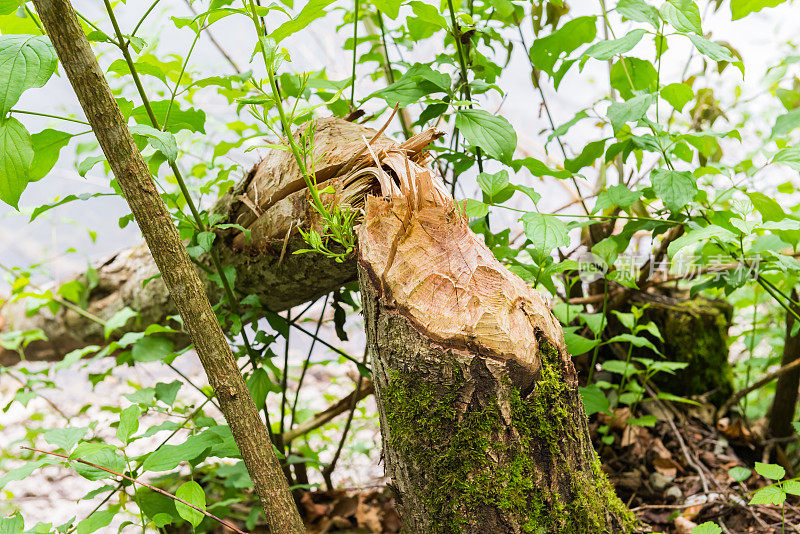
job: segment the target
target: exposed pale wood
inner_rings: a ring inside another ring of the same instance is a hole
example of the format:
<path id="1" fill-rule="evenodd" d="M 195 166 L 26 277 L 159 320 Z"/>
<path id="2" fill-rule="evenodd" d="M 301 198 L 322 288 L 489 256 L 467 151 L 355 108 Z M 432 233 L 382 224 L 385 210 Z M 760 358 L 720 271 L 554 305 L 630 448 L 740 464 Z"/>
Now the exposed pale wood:
<path id="1" fill-rule="evenodd" d="M 481 239 L 470 231 L 465 216 L 430 169 L 390 152 L 383 160 L 391 170 L 387 188 L 367 201 L 364 221 L 359 230 L 359 275 L 369 351 L 381 423 L 386 471 L 396 489 L 405 529 L 409 532 L 515 533 L 524 531 L 559 532 L 627 532 L 636 528 L 631 515 L 617 498 L 601 470 L 590 440 L 584 409 L 578 391 L 576 373 L 564 344 L 563 331 L 542 297 L 497 261 Z"/>

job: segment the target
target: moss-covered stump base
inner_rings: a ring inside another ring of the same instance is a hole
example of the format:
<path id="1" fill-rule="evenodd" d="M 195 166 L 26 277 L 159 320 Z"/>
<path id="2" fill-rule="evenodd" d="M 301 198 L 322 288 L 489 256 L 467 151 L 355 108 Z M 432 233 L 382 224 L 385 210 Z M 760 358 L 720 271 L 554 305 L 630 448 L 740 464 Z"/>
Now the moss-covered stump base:
<path id="1" fill-rule="evenodd" d="M 373 373 L 380 414 L 386 470 L 393 483 L 406 532 L 421 533 L 621 533 L 634 531 L 635 519 L 618 499 L 601 468 L 590 439 L 569 355 L 543 340 L 540 344 L 542 363 L 534 377 L 508 363 L 431 342 L 398 311 L 381 305 L 367 275 L 362 274 L 361 283 Z"/>

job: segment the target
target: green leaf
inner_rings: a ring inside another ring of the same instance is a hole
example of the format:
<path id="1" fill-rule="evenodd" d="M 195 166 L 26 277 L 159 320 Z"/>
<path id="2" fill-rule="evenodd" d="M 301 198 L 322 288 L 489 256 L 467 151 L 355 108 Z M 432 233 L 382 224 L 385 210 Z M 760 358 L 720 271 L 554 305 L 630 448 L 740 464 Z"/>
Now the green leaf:
<path id="1" fill-rule="evenodd" d="M 20 197 L 30 180 L 29 169 L 34 157 L 34 152 L 31 137 L 23 125 L 14 118 L 8 118 L 0 121 L 0 200 L 17 209 Z"/>
<path id="2" fill-rule="evenodd" d="M 697 182 L 694 176 L 689 171 L 679 171 L 660 169 L 656 169 L 651 172 L 651 182 L 655 191 L 658 196 L 669 210 L 675 212 L 680 210 L 693 200 L 698 191 Z"/>
<path id="3" fill-rule="evenodd" d="M 393 20 L 397 18 L 399 14 L 400 7 L 404 0 L 371 0 L 374 7 Z"/>
<path id="4" fill-rule="evenodd" d="M 155 385 L 155 397 L 166 404 L 171 406 L 174 402 L 178 392 L 182 386 L 182 381 L 177 380 L 168 383 L 160 382 Z"/>
<path id="5" fill-rule="evenodd" d="M 599 343 L 599 339 L 589 339 L 572 332 L 565 331 L 564 334 L 568 352 L 573 356 L 579 356 L 591 350 Z"/>
<path id="6" fill-rule="evenodd" d="M 779 116 L 776 120 L 772 130 L 772 136 L 780 136 L 788 133 L 800 125 L 800 108 L 797 108 Z"/>
<path id="7" fill-rule="evenodd" d="M 596 34 L 596 16 L 582 16 L 569 21 L 560 28 L 547 36 L 534 41 L 529 52 L 529 57 L 534 66 L 553 77 L 557 85 L 571 64 L 570 62 L 565 62 L 556 73 L 555 66 L 559 60 L 565 60 L 575 50 L 582 45 L 594 41 Z"/>
<path id="8" fill-rule="evenodd" d="M 434 93 L 449 92 L 451 80 L 449 75 L 434 70 L 428 65 L 418 63 L 409 68 L 399 80 L 392 84 L 371 94 L 368 98 L 377 97 L 384 99 L 388 104 L 393 106 L 399 104 L 404 107 L 417 102 L 423 97 Z"/>
<path id="9" fill-rule="evenodd" d="M 202 488 L 196 481 L 190 481 L 181 485 L 176 492 L 177 497 L 201 509 L 205 510 L 206 506 L 206 499 Z M 199 511 L 192 508 L 181 502 L 176 501 L 175 505 L 179 515 L 196 527 L 202 522 L 205 516 Z"/>
<path id="10" fill-rule="evenodd" d="M 145 137 L 147 141 L 155 150 L 159 151 L 166 157 L 168 161 L 173 162 L 176 160 L 178 154 L 177 143 L 175 137 L 171 133 L 159 130 L 144 124 L 135 124 L 129 127 L 132 134 Z"/>
<path id="11" fill-rule="evenodd" d="M 755 471 L 760 475 L 768 479 L 775 480 L 777 481 L 783 479 L 786 473 L 784 468 L 782 466 L 775 464 L 771 464 L 756 462 L 755 465 Z"/>
<path id="12" fill-rule="evenodd" d="M 8 15 L 16 12 L 22 3 L 23 5 L 24 0 L 0 0 L 0 15 Z"/>
<path id="13" fill-rule="evenodd" d="M 750 500 L 749 505 L 767 505 L 771 504 L 776 505 L 780 505 L 785 502 L 787 495 L 782 489 L 774 485 L 769 485 L 755 492 Z"/>
<path id="14" fill-rule="evenodd" d="M 676 111 L 681 112 L 687 103 L 691 101 L 694 97 L 694 92 L 687 84 L 681 83 L 672 83 L 662 88 L 660 92 L 661 97 L 665 99 Z"/>
<path id="15" fill-rule="evenodd" d="M 655 93 L 658 89 L 658 73 L 651 63 L 642 59 L 626 57 L 613 63 L 610 73 L 610 82 L 612 87 L 617 90 L 624 99 L 631 99 L 634 95 L 634 91 L 642 91 L 650 93 Z"/>
<path id="16" fill-rule="evenodd" d="M 641 193 L 636 191 L 632 191 L 625 186 L 620 184 L 611 187 L 607 190 L 602 192 L 598 197 L 597 202 L 592 213 L 608 208 L 614 207 L 627 208 L 633 205 L 641 197 Z"/>
<path id="17" fill-rule="evenodd" d="M 764 221 L 778 221 L 783 220 L 786 216 L 786 214 L 778 202 L 764 194 L 759 192 L 746 193 L 747 194 L 756 210 L 761 214 Z"/>
<path id="18" fill-rule="evenodd" d="M 264 408 L 271 383 L 268 373 L 262 368 L 260 367 L 252 373 L 247 382 L 248 388 L 257 408 L 260 410 Z"/>
<path id="19" fill-rule="evenodd" d="M 757 12 L 766 7 L 774 7 L 781 4 L 787 0 L 731 0 L 732 19 L 735 20 L 742 18 L 753 12 Z"/>
<path id="20" fill-rule="evenodd" d="M 81 177 L 85 177 L 88 172 L 98 163 L 102 162 L 107 160 L 104 156 L 93 156 L 87 158 L 80 162 L 77 168 L 78 172 Z"/>
<path id="21" fill-rule="evenodd" d="M 658 421 L 657 417 L 653 415 L 646 415 L 641 417 L 635 418 L 628 418 L 626 421 L 627 424 L 631 426 L 642 426 L 653 427 Z"/>
<path id="22" fill-rule="evenodd" d="M 599 60 L 606 61 L 619 54 L 622 54 L 629 51 L 637 45 L 646 31 L 643 29 L 634 29 L 624 36 L 618 39 L 602 41 L 591 46 L 584 53 L 585 56 L 589 56 Z"/>
<path id="23" fill-rule="evenodd" d="M 138 430 L 139 424 L 139 417 L 141 416 L 141 412 L 138 406 L 132 405 L 123 410 L 120 414 L 120 421 L 116 431 L 117 438 L 124 444 L 128 444 L 131 436 Z"/>
<path id="24" fill-rule="evenodd" d="M 602 155 L 605 149 L 605 140 L 603 139 L 586 144 L 580 154 L 574 158 L 567 159 L 564 164 L 565 168 L 572 173 L 576 173 L 586 166 L 591 165 Z"/>
<path id="25" fill-rule="evenodd" d="M 32 146 L 34 154 L 33 159 L 30 165 L 29 176 L 29 181 L 31 182 L 39 180 L 47 175 L 58 160 L 60 150 L 68 144 L 73 135 L 68 133 L 51 129 L 46 129 L 31 136 Z"/>
<path id="26" fill-rule="evenodd" d="M 327 12 L 325 8 L 333 2 L 333 0 L 310 0 L 296 16 L 285 22 L 270 32 L 270 36 L 276 43 L 308 26 L 313 21 L 324 16 Z"/>
<path id="27" fill-rule="evenodd" d="M 125 468 L 125 461 L 112 447 L 103 443 L 89 443 L 83 442 L 78 445 L 70 455 L 70 459 L 81 459 L 86 461 L 109 469 L 118 473 L 122 473 Z M 78 474 L 89 480 L 95 481 L 115 476 L 105 471 L 79 462 L 73 462 L 71 465 Z"/>
<path id="28" fill-rule="evenodd" d="M 649 5 L 643 0 L 620 0 L 616 7 L 616 11 L 621 15 L 633 21 L 648 23 L 657 29 L 659 26 L 659 17 L 658 10 L 654 7 Z"/>
<path id="29" fill-rule="evenodd" d="M 728 470 L 728 474 L 730 475 L 732 479 L 738 482 L 743 482 L 747 480 L 751 476 L 752 472 L 750 469 L 742 466 L 737 466 Z"/>
<path id="30" fill-rule="evenodd" d="M 207 231 L 203 232 L 200 232 L 197 236 L 198 245 L 206 252 L 210 251 L 216 236 L 213 232 Z"/>
<path id="31" fill-rule="evenodd" d="M 4 488 L 7 483 L 22 480 L 28 477 L 36 470 L 42 467 L 59 463 L 53 458 L 48 458 L 50 457 L 34 461 L 30 461 L 18 467 L 11 469 L 2 477 L 0 477 L 0 489 Z"/>
<path id="32" fill-rule="evenodd" d="M 609 107 L 607 113 L 609 119 L 616 133 L 626 122 L 635 122 L 645 117 L 647 112 L 655 100 L 655 96 L 650 94 L 637 96 L 625 101 L 612 103 Z"/>
<path id="33" fill-rule="evenodd" d="M 139 314 L 127 306 L 114 314 L 111 318 L 107 320 L 104 329 L 105 338 L 108 339 L 112 332 L 126 325 L 128 320 L 139 315 Z"/>
<path id="34" fill-rule="evenodd" d="M 692 32 L 702 35 L 700 14 L 698 6 L 691 0 L 667 0 L 662 7 L 660 11 L 661 16 L 679 32 L 687 33 Z"/>
<path id="35" fill-rule="evenodd" d="M 800 147 L 793 147 L 791 148 L 786 148 L 779 151 L 773 158 L 772 163 L 776 163 L 783 164 L 800 171 Z"/>
<path id="36" fill-rule="evenodd" d="M 69 454 L 73 448 L 86 434 L 88 427 L 70 427 L 62 429 L 58 428 L 48 429 L 44 434 L 45 441 L 62 449 Z"/>
<path id="37" fill-rule="evenodd" d="M 524 215 L 521 220 L 523 224 L 526 237 L 530 240 L 533 247 L 538 254 L 542 256 L 547 256 L 557 247 L 565 246 L 569 244 L 569 239 L 566 225 L 559 219 L 556 216 L 534 212 L 529 212 Z"/>
<path id="38" fill-rule="evenodd" d="M 724 242 L 729 242 L 734 241 L 736 237 L 733 232 L 716 225 L 711 225 L 688 232 L 679 238 L 671 242 L 668 247 L 668 255 L 671 259 L 681 249 L 700 242 L 705 242 L 714 239 L 718 239 Z"/>
<path id="39" fill-rule="evenodd" d="M 578 388 L 588 417 L 595 413 L 602 412 L 611 415 L 609 400 L 596 384 L 591 384 L 587 386 Z"/>
<path id="40" fill-rule="evenodd" d="M 155 395 L 155 389 L 151 387 L 146 388 L 142 388 L 132 393 L 122 395 L 133 403 L 139 404 L 147 406 L 153 404 Z"/>
<path id="41" fill-rule="evenodd" d="M 100 529 L 109 525 L 116 514 L 108 510 L 97 510 L 79 523 L 76 530 L 77 534 L 90 534 Z"/>
<path id="42" fill-rule="evenodd" d="M 145 336 L 136 342 L 132 349 L 132 356 L 135 361 L 142 362 L 146 362 L 163 361 L 167 356 L 173 352 L 174 348 L 173 342 L 168 338 L 161 336 Z"/>
<path id="43" fill-rule="evenodd" d="M 0 40 L 0 116 L 5 116 L 17 102 L 25 90 L 43 86 L 55 71 L 57 64 L 57 56 L 48 38 L 44 36 L 20 35 L 1 35 Z"/>
<path id="44" fill-rule="evenodd" d="M 692 534 L 721 534 L 722 531 L 720 527 L 712 522 L 708 521 L 698 525 L 692 529 Z"/>
<path id="45" fill-rule="evenodd" d="M 483 218 L 488 214 L 489 210 L 489 206 L 483 202 L 473 199 L 465 199 L 464 203 L 464 207 L 466 214 L 468 218 Z"/>
<path id="46" fill-rule="evenodd" d="M 502 202 L 504 201 L 497 198 L 509 185 L 509 176 L 507 171 L 503 170 L 493 174 L 483 172 L 478 174 L 477 181 L 478 185 L 486 196 L 489 203 Z"/>
<path id="47" fill-rule="evenodd" d="M 78 195 L 69 195 L 63 198 L 57 200 L 52 203 L 39 205 L 32 212 L 29 222 L 30 222 L 37 218 L 41 214 L 54 208 L 73 201 L 79 200 L 83 201 L 102 196 L 114 196 L 116 193 L 96 193 L 92 194 L 88 193 L 83 193 Z"/>
<path id="48" fill-rule="evenodd" d="M 168 124 L 165 130 L 172 133 L 177 133 L 182 130 L 187 130 L 200 133 L 205 133 L 204 125 L 206 118 L 205 112 L 194 108 L 182 109 L 177 102 L 174 102 L 170 108 L 170 100 L 151 101 L 151 107 L 160 124 L 163 126 L 168 108 L 170 111 Z M 145 107 L 143 105 L 133 109 L 131 115 L 137 123 L 148 126 L 152 125 Z"/>
<path id="49" fill-rule="evenodd" d="M 143 466 L 143 470 L 156 472 L 163 471 L 167 471 L 173 469 L 182 461 L 191 461 L 196 459 L 206 451 L 211 449 L 214 445 L 220 441 L 218 436 L 214 434 L 204 432 L 204 433 L 189 437 L 184 443 L 177 445 L 165 445 L 149 454 L 144 461 Z"/>
<path id="50" fill-rule="evenodd" d="M 493 115 L 483 110 L 469 109 L 461 109 L 456 114 L 455 125 L 461 132 L 467 142 L 484 150 L 486 154 L 505 163 L 510 162 L 516 149 L 517 143 L 517 135 L 510 123 L 503 117 Z"/>
<path id="51" fill-rule="evenodd" d="M 701 53 L 715 61 L 722 62 L 729 62 L 735 65 L 744 75 L 744 66 L 742 61 L 733 55 L 729 49 L 722 45 L 695 34 L 688 34 L 687 36 Z"/>
<path id="52" fill-rule="evenodd" d="M 18 512 L 12 516 L 3 518 L 0 518 L 0 534 L 18 534 L 24 531 L 24 520 L 21 514 Z"/>
<path id="53" fill-rule="evenodd" d="M 571 173 L 565 170 L 558 170 L 552 169 L 539 160 L 532 157 L 528 157 L 521 159 L 516 159 L 511 162 L 512 168 L 517 172 L 524 166 L 534 177 L 551 176 L 562 179 L 571 176 Z"/>

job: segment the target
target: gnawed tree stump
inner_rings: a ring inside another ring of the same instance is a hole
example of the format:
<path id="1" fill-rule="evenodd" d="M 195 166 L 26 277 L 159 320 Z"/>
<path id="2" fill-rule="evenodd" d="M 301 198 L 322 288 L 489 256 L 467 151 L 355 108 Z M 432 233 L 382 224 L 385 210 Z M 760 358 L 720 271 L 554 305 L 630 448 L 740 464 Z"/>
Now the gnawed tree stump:
<path id="1" fill-rule="evenodd" d="M 296 250 L 307 247 L 299 231 L 319 226 L 321 219 L 310 203 L 310 195 L 292 153 L 285 150 L 272 150 L 244 179 L 221 199 L 213 209 L 227 223 L 236 223 L 252 232 L 249 242 L 243 231 L 232 229 L 219 231 L 213 244 L 223 264 L 236 270 L 235 286 L 240 295 L 255 294 L 268 310 L 281 311 L 319 297 L 357 279 L 355 258 L 340 263 L 316 253 L 292 254 Z M 313 159 L 316 179 L 321 189 L 330 186 L 333 192 L 321 195 L 324 203 L 361 209 L 367 193 L 377 191 L 376 168 L 363 139 L 370 141 L 374 151 L 390 148 L 401 148 L 413 159 L 422 157 L 427 146 L 442 134 L 431 128 L 401 144 L 381 135 L 373 129 L 332 117 L 315 120 Z M 159 273 L 146 246 L 142 244 L 119 252 L 95 265 L 97 284 L 89 293 L 87 311 L 105 321 L 127 305 L 141 316 L 117 331 L 118 335 L 143 329 L 150 324 L 165 324 L 167 316 L 177 314 L 162 280 L 153 277 Z M 27 360 L 57 360 L 74 349 L 105 342 L 103 326 L 71 310 L 62 307 L 55 314 L 45 307 L 29 318 L 24 301 L 7 303 L 0 310 L 0 329 L 24 331 L 42 329 L 47 341 L 34 341 L 24 351 Z M 198 270 L 213 301 L 220 297 L 221 289 L 209 279 L 203 270 Z M 17 352 L 0 348 L 0 365 L 10 365 L 20 360 Z M 188 344 L 188 336 L 178 335 L 174 340 L 178 346 Z M 204 254 L 199 261 L 211 269 L 210 257 Z M 308 124 L 294 133 L 298 140 Z"/>
<path id="2" fill-rule="evenodd" d="M 539 294 L 499 263 L 480 239 L 468 229 L 467 220 L 429 169 L 406 161 L 399 153 L 389 153 L 383 163 L 393 171 L 382 179 L 382 198 L 367 199 L 365 218 L 359 230 L 359 274 L 370 357 L 379 410 L 387 475 L 396 489 L 405 530 L 417 533 L 452 532 L 489 533 L 617 533 L 634 531 L 634 515 L 618 500 L 603 471 L 590 441 L 586 419 L 571 358 L 565 348 L 562 329 Z"/>

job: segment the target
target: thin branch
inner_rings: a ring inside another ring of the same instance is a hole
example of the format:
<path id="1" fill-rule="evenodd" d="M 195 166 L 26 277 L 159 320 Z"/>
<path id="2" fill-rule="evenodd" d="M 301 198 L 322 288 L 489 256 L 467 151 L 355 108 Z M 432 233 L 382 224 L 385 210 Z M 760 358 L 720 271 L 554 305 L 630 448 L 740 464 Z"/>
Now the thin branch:
<path id="1" fill-rule="evenodd" d="M 751 385 L 738 391 L 732 395 L 720 409 L 717 416 L 723 416 L 731 407 L 748 394 L 764 386 L 784 374 L 800 367 L 800 357 L 790 363 L 781 367 L 766 375 L 761 379 L 755 382 Z"/>

